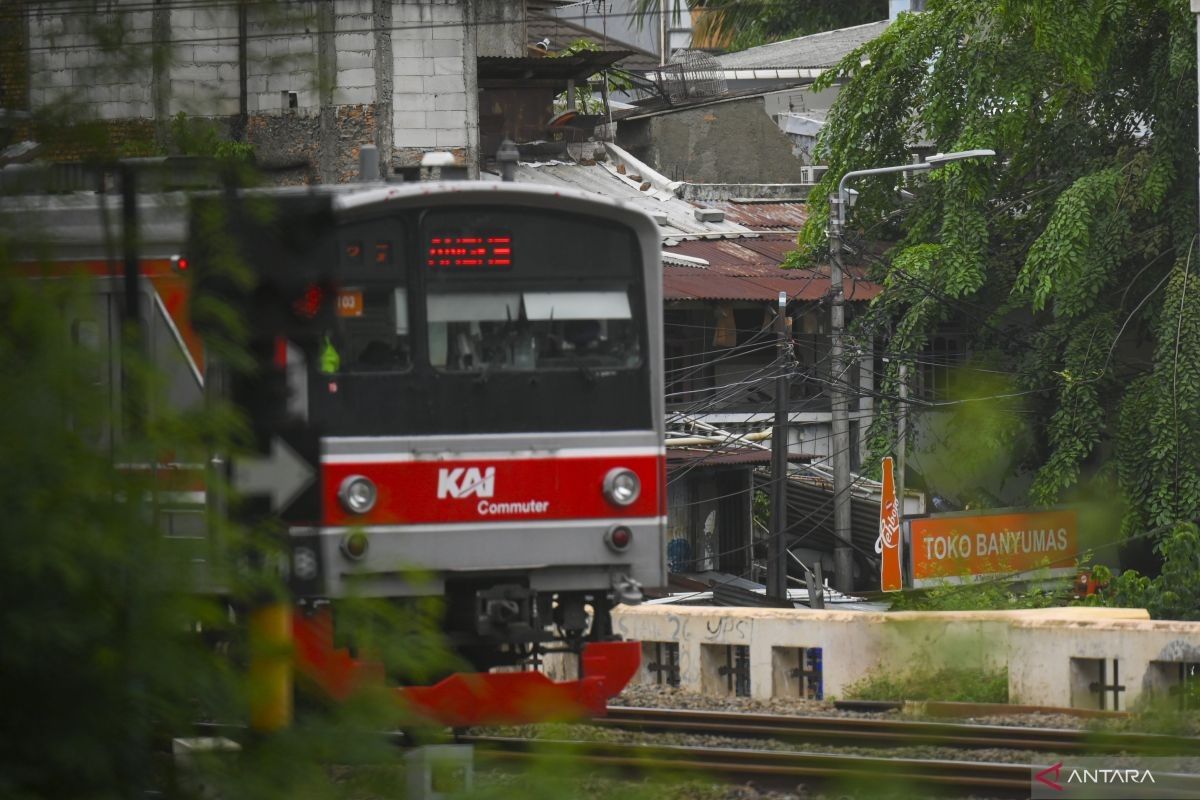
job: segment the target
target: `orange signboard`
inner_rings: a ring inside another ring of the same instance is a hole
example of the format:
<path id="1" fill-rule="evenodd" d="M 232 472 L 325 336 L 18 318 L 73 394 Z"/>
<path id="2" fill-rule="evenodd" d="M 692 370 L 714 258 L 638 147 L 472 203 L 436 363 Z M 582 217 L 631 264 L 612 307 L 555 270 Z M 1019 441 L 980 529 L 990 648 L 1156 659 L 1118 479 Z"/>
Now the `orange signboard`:
<path id="1" fill-rule="evenodd" d="M 343 289 L 338 291 L 336 305 L 336 312 L 339 317 L 359 317 L 363 316 L 364 306 L 363 293 L 361 289 Z"/>
<path id="2" fill-rule="evenodd" d="M 1076 511 L 1069 509 L 1049 510 L 1008 510 L 985 514 L 950 514 L 910 520 L 910 546 L 913 587 L 937 584 L 942 581 L 958 582 L 980 576 L 1022 574 L 1023 578 L 1043 570 L 1052 575 L 1073 573 L 1078 550 L 1078 520 Z"/>
<path id="3" fill-rule="evenodd" d="M 879 534 L 875 547 L 876 553 L 881 555 L 881 591 L 900 591 L 903 587 L 901 564 L 902 560 L 902 545 L 900 531 L 900 518 L 896 500 L 893 470 L 893 461 L 891 457 L 885 457 L 882 462 L 882 485 Z"/>

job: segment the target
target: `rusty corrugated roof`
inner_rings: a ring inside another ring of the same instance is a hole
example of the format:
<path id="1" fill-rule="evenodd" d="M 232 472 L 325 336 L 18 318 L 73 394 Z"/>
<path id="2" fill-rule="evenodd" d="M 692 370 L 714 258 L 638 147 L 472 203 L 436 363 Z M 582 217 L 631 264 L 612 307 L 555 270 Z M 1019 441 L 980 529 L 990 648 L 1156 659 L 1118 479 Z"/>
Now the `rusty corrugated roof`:
<path id="1" fill-rule="evenodd" d="M 728 221 L 756 229 L 780 229 L 797 230 L 806 223 L 808 216 L 807 204 L 803 202 L 769 202 L 708 201 L 704 204 L 708 207 L 724 210 Z"/>
<path id="2" fill-rule="evenodd" d="M 663 249 L 665 253 L 677 254 L 706 260 L 710 269 L 728 275 L 754 275 L 773 274 L 789 252 L 795 249 L 796 245 L 792 237 L 784 235 L 719 239 L 712 238 L 684 240 Z"/>
<path id="3" fill-rule="evenodd" d="M 784 269 L 780 267 L 786 254 L 795 247 L 789 236 L 765 236 L 755 238 L 686 240 L 664 249 L 664 254 L 682 255 L 707 262 L 707 266 L 678 266 L 670 263 L 664 264 L 664 299 L 669 300 L 730 300 L 775 301 L 782 290 L 792 299 L 817 300 L 829 293 L 828 265 L 802 269 Z M 846 268 L 843 286 L 844 295 L 848 301 L 865 301 L 875 297 L 881 290 L 880 285 L 867 280 L 859 268 Z"/>

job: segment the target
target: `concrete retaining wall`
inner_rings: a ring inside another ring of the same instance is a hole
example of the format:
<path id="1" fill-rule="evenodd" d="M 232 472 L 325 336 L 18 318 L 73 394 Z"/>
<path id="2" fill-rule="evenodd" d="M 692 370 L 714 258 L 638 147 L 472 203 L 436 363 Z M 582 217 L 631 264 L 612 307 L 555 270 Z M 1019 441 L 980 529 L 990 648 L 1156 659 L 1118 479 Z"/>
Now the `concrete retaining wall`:
<path id="1" fill-rule="evenodd" d="M 1125 710 L 1152 699 L 1169 699 L 1173 688 L 1200 678 L 1200 653 L 1200 623 L 1172 621 L 1090 620 L 1021 620 L 1009 632 L 1009 673 L 1010 701 L 1017 703 Z"/>
<path id="2" fill-rule="evenodd" d="M 1010 668 L 1010 674 L 1024 674 L 1026 661 L 1033 663 L 1040 657 L 1036 647 L 1013 650 L 1014 630 L 1080 630 L 1089 625 L 1124 624 L 1131 632 L 1152 624 L 1142 609 L 1066 608 L 1009 611 L 865 613 L 833 610 L 791 610 L 648 605 L 620 608 L 614 612 L 614 628 L 622 637 L 643 641 L 643 662 L 636 683 L 667 683 L 667 675 L 677 667 L 679 686 L 685 690 L 715 694 L 737 694 L 738 668 L 748 663 L 748 675 L 743 675 L 741 689 L 752 697 L 767 698 L 775 695 L 842 697 L 849 686 L 882 669 L 897 673 L 951 666 L 982 669 Z M 1019 701 L 1063 705 L 1070 704 L 1062 697 L 1024 691 Z"/>

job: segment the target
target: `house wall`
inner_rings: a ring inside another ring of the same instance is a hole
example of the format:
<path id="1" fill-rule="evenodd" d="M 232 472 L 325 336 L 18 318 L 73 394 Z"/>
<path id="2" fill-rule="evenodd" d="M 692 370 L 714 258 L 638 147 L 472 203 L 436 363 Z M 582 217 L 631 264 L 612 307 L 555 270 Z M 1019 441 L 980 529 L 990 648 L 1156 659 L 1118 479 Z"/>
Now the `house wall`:
<path id="1" fill-rule="evenodd" d="M 624 120 L 618 123 L 617 143 L 670 179 L 699 183 L 803 183 L 802 162 L 794 156 L 792 143 L 765 112 L 763 97 L 752 97 L 659 114 L 635 120 Z"/>
<path id="2" fill-rule="evenodd" d="M 59 14 L 52 2 L 28 4 L 29 100 L 33 110 L 69 111 L 73 119 L 111 121 L 154 119 L 159 145 L 167 143 L 169 118 L 176 114 L 225 119 L 231 136 L 255 143 L 267 167 L 310 164 L 298 167 L 302 179 L 335 182 L 354 178 L 358 147 L 366 143 L 380 146 L 384 166 L 414 166 L 428 150 L 452 150 L 473 167 L 478 145 L 476 54 L 524 55 L 524 3 L 507 0 L 319 0 L 310 3 L 248 4 L 243 20 L 236 5 L 149 8 L 142 0 L 114 0 L 93 14 Z M 150 43 L 172 41 L 169 52 Z"/>

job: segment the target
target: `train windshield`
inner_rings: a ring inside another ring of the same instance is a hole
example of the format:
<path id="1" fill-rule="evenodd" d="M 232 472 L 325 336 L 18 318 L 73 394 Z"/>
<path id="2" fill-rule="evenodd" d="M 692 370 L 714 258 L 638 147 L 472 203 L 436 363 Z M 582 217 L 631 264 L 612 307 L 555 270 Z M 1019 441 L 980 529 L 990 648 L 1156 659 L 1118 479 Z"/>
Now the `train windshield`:
<path id="1" fill-rule="evenodd" d="M 337 326 L 307 343 L 310 421 L 327 435 L 358 436 L 640 429 L 653 426 L 648 314 L 640 242 L 631 228 L 591 216 L 510 206 L 482 206 L 424 209 L 407 219 L 389 215 L 347 223 L 339 229 L 337 316 L 326 314 L 320 318 Z"/>
<path id="2" fill-rule="evenodd" d="M 601 378 L 613 370 L 635 368 L 641 364 L 642 348 L 627 289 L 615 288 L 556 290 L 542 288 L 519 292 L 508 288 L 497 292 L 432 291 L 428 297 L 429 353 L 431 365 L 444 371 L 465 372 L 588 369 Z"/>

